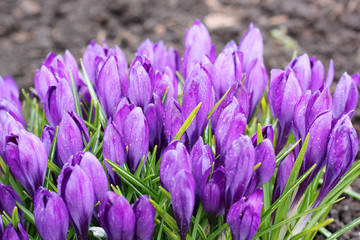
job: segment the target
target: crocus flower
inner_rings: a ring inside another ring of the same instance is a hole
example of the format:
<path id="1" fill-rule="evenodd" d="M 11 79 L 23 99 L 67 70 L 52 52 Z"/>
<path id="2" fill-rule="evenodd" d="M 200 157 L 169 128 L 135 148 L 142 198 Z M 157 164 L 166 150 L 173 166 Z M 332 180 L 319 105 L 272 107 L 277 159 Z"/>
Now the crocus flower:
<path id="1" fill-rule="evenodd" d="M 4 148 L 6 144 L 6 139 L 10 134 L 14 134 L 18 136 L 20 129 L 24 129 L 23 125 L 12 116 L 9 112 L 2 110 L 0 110 L 0 156 L 5 159 L 4 154 Z"/>
<path id="2" fill-rule="evenodd" d="M 22 108 L 21 101 L 20 103 L 19 96 L 19 90 L 14 80 L 9 76 L 5 76 L 4 78 L 0 76 L 0 89 L 2 89 L 0 95 L 0 99 L 6 99 L 13 103 L 20 112 L 21 112 Z"/>
<path id="3" fill-rule="evenodd" d="M 93 185 L 90 179 L 84 170 L 78 165 L 73 166 L 68 163 L 63 167 L 58 179 L 58 190 L 60 195 L 64 201 L 68 210 L 70 217 L 70 221 L 79 239 L 87 239 L 91 219 L 95 202 L 95 195 Z"/>
<path id="4" fill-rule="evenodd" d="M 143 113 L 141 108 L 137 107 L 130 112 L 125 121 L 123 127 L 123 133 L 125 146 L 128 146 L 128 151 L 127 162 L 131 172 L 134 173 L 138 167 L 143 157 L 144 157 L 144 165 L 147 158 L 149 143 L 149 130 L 147 121 Z"/>
<path id="5" fill-rule="evenodd" d="M 111 118 L 109 119 L 106 126 L 104 133 L 103 142 L 103 155 L 104 159 L 108 159 L 114 162 L 120 166 L 123 166 L 126 159 L 126 152 L 124 140 L 122 134 L 115 125 Z M 111 184 L 120 186 L 120 179 L 118 175 L 114 171 L 107 161 L 105 161 L 105 165 L 107 169 L 109 176 Z"/>
<path id="6" fill-rule="evenodd" d="M 302 95 L 302 91 L 298 81 L 295 76 L 294 72 L 290 68 L 288 76 L 283 71 L 275 69 L 271 71 L 271 79 L 268 96 L 269 101 L 269 105 L 273 116 L 279 120 L 278 126 L 278 132 L 276 148 L 276 153 L 280 152 L 286 143 L 289 135 L 291 131 L 291 124 L 293 116 L 294 108 L 296 104 Z"/>
<path id="7" fill-rule="evenodd" d="M 333 129 L 330 136 L 329 142 L 327 146 L 326 163 L 326 171 L 324 177 L 324 181 L 321 189 L 317 199 L 314 205 L 315 208 L 320 204 L 323 199 L 336 185 L 340 180 L 343 175 L 348 171 L 352 164 L 355 158 L 358 151 L 358 139 L 356 131 L 353 126 L 348 115 L 344 115 L 343 117 L 338 120 Z"/>
<path id="8" fill-rule="evenodd" d="M 138 55 L 134 60 L 130 67 L 129 72 L 129 81 L 128 96 L 129 100 L 137 106 L 142 108 L 145 112 L 147 107 L 151 100 L 154 88 L 155 80 L 154 69 L 146 58 L 142 58 Z"/>
<path id="9" fill-rule="evenodd" d="M 121 98 L 127 94 L 123 90 L 121 84 L 123 81 L 127 81 L 126 74 L 120 74 L 121 69 L 118 68 L 117 58 L 111 55 L 105 62 L 100 70 L 98 78 L 96 82 L 96 88 L 100 103 L 104 109 L 105 113 L 108 118 L 112 117 L 115 113 L 118 104 Z M 119 79 L 123 77 L 126 79 Z"/>
<path id="10" fill-rule="evenodd" d="M 48 121 L 52 126 L 57 126 L 60 122 L 64 113 L 64 112 L 75 111 L 75 104 L 72 92 L 70 87 L 68 83 L 65 79 L 61 79 L 57 85 L 49 87 L 45 97 L 44 108 L 45 114 Z"/>
<path id="11" fill-rule="evenodd" d="M 225 171 L 223 167 L 220 167 L 213 171 L 212 177 L 201 190 L 200 196 L 204 210 L 209 218 L 210 223 L 214 222 L 217 216 L 224 214 L 225 200 Z"/>
<path id="12" fill-rule="evenodd" d="M 272 145 L 273 144 L 274 136 L 274 131 L 272 125 L 268 125 L 261 128 L 263 139 L 267 139 L 271 141 Z M 251 138 L 253 145 L 255 148 L 258 144 L 257 143 L 257 133 L 258 135 L 257 131 Z"/>
<path id="13" fill-rule="evenodd" d="M 225 191 L 225 203 L 227 211 L 233 203 L 241 199 L 245 193 L 253 172 L 255 160 L 255 153 L 254 148 L 250 139 L 248 136 L 240 136 L 237 140 L 233 141 L 231 147 L 226 155 L 225 162 L 226 188 Z"/>
<path id="14" fill-rule="evenodd" d="M 58 81 L 55 77 L 53 73 L 45 66 L 44 65 L 39 69 L 41 70 L 37 70 L 34 77 L 34 85 L 37 92 L 37 94 L 39 98 L 42 103 L 45 103 L 46 99 L 45 97 L 49 87 L 52 86 L 56 86 Z"/>
<path id="15" fill-rule="evenodd" d="M 305 53 L 303 56 L 297 57 L 289 63 L 289 64 L 285 70 L 286 73 L 290 72 L 290 71 L 294 73 L 296 79 L 297 79 L 301 89 L 302 89 L 302 93 L 306 93 L 304 92 L 309 89 L 311 82 L 311 74 L 312 76 L 309 56 Z"/>
<path id="16" fill-rule="evenodd" d="M 60 196 L 57 193 L 53 192 L 50 193 L 47 189 L 41 187 L 36 193 L 34 203 L 34 216 L 37 229 L 42 239 L 47 240 L 57 240 L 66 239 L 69 225 L 69 216 L 68 211 L 64 202 Z"/>
<path id="17" fill-rule="evenodd" d="M 239 105 L 237 100 L 234 96 L 231 104 L 229 104 L 221 113 L 215 129 L 215 136 L 216 156 L 220 155 L 216 162 L 216 167 L 223 165 L 224 159 L 225 161 L 225 156 L 231 146 L 232 142 L 240 137 L 245 131 L 247 121 L 244 115 L 240 111 Z"/>
<path id="18" fill-rule="evenodd" d="M 71 162 L 72 166 L 79 165 L 81 169 L 85 172 L 92 183 L 95 196 L 95 202 L 97 202 L 101 200 L 107 191 L 108 189 L 108 182 L 106 174 L 100 162 L 92 153 L 88 152 L 84 153 L 85 152 L 80 152 L 76 154 L 76 155 L 72 157 Z"/>
<path id="19" fill-rule="evenodd" d="M 144 195 L 138 198 L 133 207 L 136 219 L 136 226 L 135 233 L 136 239 L 143 240 L 151 240 L 153 236 L 154 230 L 155 217 L 156 213 L 155 209 L 149 201 L 149 197 Z"/>
<path id="20" fill-rule="evenodd" d="M 16 192 L 9 186 L 0 183 L 0 212 L 2 213 L 4 212 L 12 218 L 12 214 L 13 210 L 17 205 L 16 206 L 16 201 L 22 204 L 20 198 Z M 24 214 L 19 208 L 18 213 L 20 220 L 23 224 L 24 222 Z"/>
<path id="21" fill-rule="evenodd" d="M 207 118 L 208 114 L 213 106 L 215 101 L 215 97 L 210 78 L 206 69 L 199 64 L 197 64 L 191 68 L 193 69 L 185 80 L 185 83 L 183 97 L 183 106 L 182 104 L 183 112 L 183 119 L 186 119 L 201 101 L 202 104 L 193 122 L 191 123 L 186 132 L 188 137 L 190 149 L 194 145 L 197 140 L 202 134 L 206 127 L 207 123 Z"/>
<path id="22" fill-rule="evenodd" d="M 256 165 L 260 163 L 262 164 L 254 171 L 248 187 L 246 193 L 248 195 L 252 193 L 255 190 L 259 188 L 271 179 L 275 171 L 276 163 L 275 153 L 273 147 L 272 142 L 268 139 L 264 139 L 260 144 L 255 147 L 255 165 Z"/>
<path id="23" fill-rule="evenodd" d="M 281 161 L 278 168 L 274 186 L 273 196 L 272 201 L 275 202 L 282 194 L 288 181 L 291 172 L 296 159 L 295 153 L 293 149 L 282 161 Z"/>
<path id="24" fill-rule="evenodd" d="M 108 236 L 109 240 L 129 240 L 133 239 L 135 228 L 136 218 L 133 210 L 131 206 L 128 202 L 123 196 L 118 196 L 116 193 L 108 191 L 100 202 L 99 209 L 99 217 L 101 225 L 104 229 Z"/>
<path id="25" fill-rule="evenodd" d="M 340 79 L 338 83 L 334 92 L 332 109 L 334 113 L 334 118 L 339 118 L 343 115 L 350 113 L 349 117 L 351 118 L 353 114 L 352 110 L 355 110 L 358 100 L 358 86 L 359 82 L 357 79 L 356 75 L 350 76 L 346 73 L 344 73 Z"/>
<path id="26" fill-rule="evenodd" d="M 183 121 L 182 108 L 174 98 L 170 98 L 165 107 L 164 129 L 165 138 L 167 142 L 168 143 L 169 143 L 173 140 L 180 129 L 183 123 Z M 180 140 L 181 142 L 185 142 L 185 136 L 183 135 Z"/>
<path id="27" fill-rule="evenodd" d="M 263 203 L 262 201 L 263 193 L 262 189 L 258 189 L 251 195 L 249 197 L 245 203 L 244 199 L 241 199 L 232 205 L 227 216 L 227 222 L 231 231 L 232 239 L 237 240 L 251 240 L 257 231 L 260 224 L 260 215 Z"/>
<path id="28" fill-rule="evenodd" d="M 170 192 L 171 194 L 171 201 L 175 219 L 177 223 L 180 234 L 182 240 L 186 240 L 186 235 L 189 229 L 193 212 L 195 201 L 195 192 L 196 184 L 191 172 L 181 169 L 183 170 L 178 171 L 174 178 L 174 181 Z"/>
<path id="29" fill-rule="evenodd" d="M 241 40 L 238 47 L 239 49 L 243 54 L 244 58 L 244 62 L 243 64 L 244 70 L 247 70 L 250 63 L 255 59 L 262 60 L 263 58 L 263 41 L 262 36 L 260 30 L 253 25 L 253 23 L 250 23 L 248 31 L 245 34 Z"/>
<path id="30" fill-rule="evenodd" d="M 44 183 L 48 160 L 47 155 L 45 148 L 43 144 L 38 137 L 33 134 L 21 129 L 18 135 L 12 134 L 7 137 L 5 149 L 5 158 L 11 172 L 19 181 L 25 188 L 31 197 L 33 197 L 37 189 Z"/>
<path id="31" fill-rule="evenodd" d="M 0 99 L 0 108 L 1 118 L 3 118 L 3 114 L 5 114 L 5 112 L 8 112 L 15 120 L 19 122 L 25 127 L 27 126 L 27 125 L 24 118 L 19 110 L 13 103 L 6 99 Z"/>
<path id="32" fill-rule="evenodd" d="M 166 89 L 168 89 L 166 100 L 166 103 L 172 97 L 177 100 L 178 94 L 178 82 L 176 77 L 173 71 L 168 67 L 166 67 L 163 73 L 158 72 L 156 75 L 156 81 L 154 91 L 159 97 L 163 97 L 165 93 Z"/>
<path id="33" fill-rule="evenodd" d="M 219 55 L 216 60 L 213 67 L 212 81 L 215 92 L 216 100 L 217 102 L 221 98 L 230 87 L 236 82 L 242 82 L 242 76 L 243 68 L 242 70 L 243 60 L 243 54 L 238 50 L 236 45 L 234 41 L 231 41 L 225 46 L 223 50 Z"/>
<path id="34" fill-rule="evenodd" d="M 57 141 L 57 149 L 59 157 L 63 164 L 68 163 L 70 156 L 74 155 L 80 151 L 84 149 L 83 134 L 88 142 L 90 140 L 88 132 L 84 122 L 76 113 L 72 112 L 69 113 L 65 112 L 59 126 Z"/>
<path id="35" fill-rule="evenodd" d="M 160 98 L 157 94 L 153 93 L 153 102 L 149 104 L 145 114 L 147 121 L 149 129 L 149 145 L 150 149 L 154 149 L 155 145 L 157 145 L 159 150 L 158 153 L 160 153 L 164 140 L 164 130 L 163 132 L 164 122 L 165 112 L 164 107 Z"/>
<path id="36" fill-rule="evenodd" d="M 160 164 L 160 176 L 161 182 L 165 189 L 171 192 L 172 186 L 175 181 L 175 175 L 181 170 L 185 170 L 191 172 L 192 170 L 192 165 L 189 154 L 186 148 L 182 143 L 177 141 L 173 141 L 165 150 Z"/>
<path id="37" fill-rule="evenodd" d="M 106 42 L 104 42 L 100 45 L 101 44 L 97 44 L 94 40 L 89 43 L 83 55 L 83 61 L 84 67 L 89 78 L 91 82 L 95 82 L 97 77 L 97 63 L 98 63 L 100 59 L 104 61 L 106 60 L 108 50 L 107 47 Z"/>
<path id="38" fill-rule="evenodd" d="M 17 224 L 17 228 L 16 230 L 12 224 L 13 223 L 9 223 L 4 230 L 3 234 L 2 235 L 2 240 L 18 240 L 16 239 L 23 240 L 29 240 L 28 234 L 26 232 L 21 223 L 19 223 Z"/>

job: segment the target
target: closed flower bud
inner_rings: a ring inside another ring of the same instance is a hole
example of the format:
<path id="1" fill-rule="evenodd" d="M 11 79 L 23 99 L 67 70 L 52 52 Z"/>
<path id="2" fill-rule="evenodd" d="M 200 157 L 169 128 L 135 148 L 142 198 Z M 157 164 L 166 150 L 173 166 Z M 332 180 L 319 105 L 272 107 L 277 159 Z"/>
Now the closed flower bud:
<path id="1" fill-rule="evenodd" d="M 99 209 L 99 217 L 101 225 L 104 229 L 108 236 L 109 240 L 132 240 L 134 235 L 135 229 L 136 218 L 133 210 L 131 206 L 128 202 L 123 196 L 119 196 L 113 192 L 107 192 L 103 198 L 100 202 Z"/>
<path id="2" fill-rule="evenodd" d="M 271 141 L 272 145 L 273 144 L 274 136 L 274 131 L 272 125 L 268 125 L 261 128 L 262 132 L 263 139 L 267 139 Z M 257 131 L 251 138 L 254 148 L 255 147 L 258 145 L 257 142 Z"/>
<path id="3" fill-rule="evenodd" d="M 0 75 L 0 88 L 1 90 L 0 95 L 0 99 L 6 99 L 9 101 L 21 112 L 22 108 L 21 101 L 20 103 L 19 96 L 19 90 L 15 82 L 10 76 L 5 76 L 3 79 Z"/>
<path id="4" fill-rule="evenodd" d="M 263 203 L 262 201 L 263 193 L 262 189 L 259 189 L 249 196 L 246 202 L 242 199 L 241 199 L 232 205 L 227 216 L 227 222 L 231 231 L 232 239 L 237 240 L 251 240 L 254 236 L 257 231 L 260 224 L 260 215 Z"/>
<path id="5" fill-rule="evenodd" d="M 88 152 L 84 153 L 85 152 L 79 152 L 74 156 L 72 157 L 71 162 L 72 166 L 79 165 L 82 170 L 86 173 L 92 183 L 94 192 L 95 194 L 95 202 L 96 202 L 100 201 L 107 191 L 108 189 L 108 182 L 106 174 L 100 162 L 92 153 Z"/>
<path id="6" fill-rule="evenodd" d="M 2 115 L 6 112 L 8 112 L 15 120 L 19 122 L 25 127 L 27 126 L 27 125 L 24 118 L 21 113 L 21 112 L 13 103 L 6 99 L 0 99 L 0 115 Z M 1 117 L 2 119 L 2 116 Z"/>
<path id="7" fill-rule="evenodd" d="M 173 97 L 171 98 L 177 99 L 178 95 L 178 84 L 177 79 L 173 71 L 168 67 L 166 67 L 163 73 L 158 72 L 156 75 L 156 82 L 155 86 L 154 91 L 160 98 L 164 96 L 167 88 L 168 90 L 166 99 L 166 103 L 168 103 L 170 98 Z"/>
<path id="8" fill-rule="evenodd" d="M 226 186 L 225 193 L 225 203 L 227 211 L 233 203 L 241 199 L 245 193 L 253 172 L 255 160 L 255 155 L 254 148 L 249 137 L 247 136 L 241 136 L 233 142 L 226 156 L 225 161 Z"/>
<path id="9" fill-rule="evenodd" d="M 17 225 L 17 229 L 15 229 L 11 222 L 6 227 L 2 235 L 2 240 L 29 240 L 28 234 L 26 232 L 21 223 L 18 223 Z"/>
<path id="10" fill-rule="evenodd" d="M 141 240 L 151 240 L 153 236 L 154 230 L 154 226 L 156 213 L 155 209 L 149 201 L 149 197 L 143 195 L 138 198 L 133 207 L 136 219 L 136 226 L 135 235 L 136 239 Z"/>
<path id="11" fill-rule="evenodd" d="M 4 153 L 6 142 L 6 138 L 11 134 L 18 135 L 20 130 L 20 129 L 24 129 L 23 125 L 12 116 L 9 112 L 0 110 L 0 155 L 4 160 Z"/>
<path id="12" fill-rule="evenodd" d="M 60 195 L 64 201 L 68 210 L 70 217 L 70 221 L 79 239 L 83 240 L 88 238 L 88 233 L 91 219 L 95 202 L 95 197 L 94 188 L 92 183 L 86 172 L 78 165 L 72 166 L 70 164 L 66 164 L 62 169 L 59 176 L 58 181 L 58 190 Z"/>
<path id="13" fill-rule="evenodd" d="M 102 59 L 104 62 L 106 59 L 107 54 L 106 53 L 108 49 L 107 50 L 106 42 L 101 43 L 103 45 L 97 44 L 94 40 L 90 42 L 85 51 L 82 58 L 83 60 L 84 67 L 89 78 L 91 82 L 95 82 L 97 77 L 97 65 L 98 59 Z"/>
<path id="14" fill-rule="evenodd" d="M 39 98 L 42 103 L 45 103 L 46 99 L 46 93 L 48 92 L 48 88 L 51 86 L 56 86 L 58 81 L 57 80 L 54 75 L 47 67 L 43 65 L 40 69 L 41 70 L 37 70 L 34 77 L 34 85 L 37 92 L 37 94 Z"/>
<path id="15" fill-rule="evenodd" d="M 164 137 L 163 133 L 164 121 L 165 114 L 164 109 L 164 107 L 160 98 L 157 94 L 153 93 L 153 103 L 150 103 L 145 113 L 149 129 L 149 144 L 151 150 L 153 150 L 156 144 L 158 147 L 158 153 L 160 153 L 161 149 L 164 144 Z"/>
<path id="16" fill-rule="evenodd" d="M 305 53 L 303 56 L 297 57 L 289 63 L 289 64 L 285 70 L 285 71 L 288 76 L 289 72 L 293 72 L 294 74 L 296 79 L 297 79 L 301 89 L 302 89 L 302 93 L 304 93 L 309 89 L 311 82 L 311 74 L 312 76 L 309 56 Z"/>
<path id="17" fill-rule="evenodd" d="M 83 150 L 84 146 L 83 137 L 83 133 L 88 142 L 90 140 L 89 136 L 88 131 L 83 121 L 76 113 L 72 112 L 69 113 L 65 112 L 59 126 L 57 141 L 57 149 L 59 157 L 63 164 L 67 163 L 72 155 L 74 155 Z"/>
<path id="18" fill-rule="evenodd" d="M 48 157 L 45 148 L 43 144 L 38 137 L 30 133 L 25 130 L 21 129 L 18 135 L 11 134 L 7 137 L 5 149 L 5 157 L 6 161 L 9 166 L 11 172 L 19 181 L 25 188 L 31 197 L 34 197 L 35 192 L 39 187 L 43 185 L 45 179 L 45 175 L 47 167 Z"/>
<path id="19" fill-rule="evenodd" d="M 180 234 L 182 240 L 185 240 L 188 231 L 190 226 L 191 220 L 193 213 L 195 201 L 195 193 L 196 183 L 190 171 L 183 169 L 178 171 L 174 178 L 174 182 L 170 191 L 171 195 L 171 201 L 175 219 L 177 223 Z"/>
<path id="20" fill-rule="evenodd" d="M 173 140 L 183 124 L 184 118 L 183 120 L 182 110 L 181 106 L 178 103 L 174 98 L 170 98 L 165 107 L 164 129 L 165 138 L 167 142 L 165 145 L 170 143 Z M 184 143 L 185 141 L 185 136 L 183 135 L 180 140 L 180 141 Z"/>
<path id="21" fill-rule="evenodd" d="M 41 187 L 36 193 L 34 203 L 34 216 L 37 229 L 42 239 L 47 240 L 57 240 L 66 239 L 69 225 L 69 218 L 68 211 L 64 202 L 60 196 L 57 193 L 53 192 L 50 193 L 47 189 Z"/>
<path id="22" fill-rule="evenodd" d="M 0 183 L 0 212 L 2 213 L 4 212 L 12 218 L 12 214 L 13 210 L 17 205 L 16 206 L 16 201 L 18 201 L 21 205 L 22 203 L 20 199 L 20 198 L 16 192 L 9 186 Z M 24 223 L 24 213 L 20 210 L 18 210 L 18 215 L 19 217 L 21 222 Z"/>

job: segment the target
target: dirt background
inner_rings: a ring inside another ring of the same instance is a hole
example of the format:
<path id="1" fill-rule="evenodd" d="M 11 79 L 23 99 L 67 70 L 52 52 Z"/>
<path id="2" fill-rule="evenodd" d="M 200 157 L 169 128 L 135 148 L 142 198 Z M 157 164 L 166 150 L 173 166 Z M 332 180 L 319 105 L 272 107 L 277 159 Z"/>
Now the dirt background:
<path id="1" fill-rule="evenodd" d="M 101 40 L 106 38 L 110 46 L 119 45 L 124 51 L 129 62 L 133 57 L 136 49 L 147 37 L 153 41 L 163 40 L 167 46 L 174 45 L 182 54 L 185 29 L 198 17 L 206 24 L 219 53 L 226 43 L 233 39 L 238 43 L 251 22 L 261 29 L 264 40 L 264 58 L 267 69 L 285 67 L 296 49 L 299 55 L 306 52 L 310 55 L 314 55 L 324 63 L 327 69 L 330 58 L 334 59 L 337 80 L 345 70 L 349 73 L 360 72 L 360 0 L 302 0 L 206 0 L 202 1 L 180 0 L 159 1 L 141 0 L 116 1 L 100 0 L 0 0 L 0 76 L 11 75 L 21 87 L 27 89 L 33 85 L 33 77 L 36 69 L 40 67 L 48 52 L 63 53 L 65 49 L 69 49 L 76 59 L 80 58 L 91 39 Z M 349 197 L 330 211 L 330 215 L 337 220 L 328 229 L 333 232 L 360 216 L 360 202 Z M 360 239 L 359 226 L 344 235 L 341 239 Z M 356 127 L 359 131 L 360 113 L 355 114 Z M 360 192 L 360 180 L 352 187 Z M 324 239 L 321 235 L 316 239 Z"/>

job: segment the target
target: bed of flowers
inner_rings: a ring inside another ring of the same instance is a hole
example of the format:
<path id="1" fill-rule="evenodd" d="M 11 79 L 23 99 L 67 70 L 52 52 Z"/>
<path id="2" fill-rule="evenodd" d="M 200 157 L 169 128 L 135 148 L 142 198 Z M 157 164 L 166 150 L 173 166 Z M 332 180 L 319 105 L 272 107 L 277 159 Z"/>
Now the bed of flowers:
<path id="1" fill-rule="evenodd" d="M 342 200 L 343 192 L 358 197 L 348 186 L 360 175 L 360 163 L 355 160 L 358 149 L 358 137 L 351 121 L 358 99 L 359 74 L 342 74 L 332 95 L 330 90 L 334 77 L 334 69 L 332 60 L 326 72 L 322 62 L 306 54 L 294 57 L 285 69 L 272 69 L 269 76 L 263 61 L 263 44 L 260 30 L 251 24 L 239 44 L 231 40 L 218 56 L 207 29 L 198 19 L 186 32 L 183 57 L 173 47 L 167 48 L 162 41 L 155 43 L 147 40 L 139 47 L 129 67 L 120 47 L 109 48 L 105 42 L 90 42 L 79 64 L 68 50 L 63 57 L 50 52 L 34 76 L 34 88 L 28 93 L 22 90 L 24 101 L 20 102 L 18 88 L 11 77 L 0 77 L 0 239 L 164 239 L 313 239 L 318 231 L 329 239 L 334 239 L 360 222 L 360 217 L 333 234 L 325 228 L 334 220 L 325 218 L 333 205 Z"/>

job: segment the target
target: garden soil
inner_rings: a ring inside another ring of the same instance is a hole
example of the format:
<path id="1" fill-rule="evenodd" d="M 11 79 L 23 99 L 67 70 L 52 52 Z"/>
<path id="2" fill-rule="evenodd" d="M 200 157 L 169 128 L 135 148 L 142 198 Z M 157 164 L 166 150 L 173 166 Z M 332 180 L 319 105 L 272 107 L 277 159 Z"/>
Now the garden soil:
<path id="1" fill-rule="evenodd" d="M 21 88 L 29 89 L 33 84 L 33 76 L 50 50 L 60 55 L 68 48 L 78 60 L 91 40 L 95 38 L 98 42 L 105 38 L 110 46 L 119 45 L 124 51 L 129 62 L 133 57 L 138 45 L 148 38 L 153 41 L 163 40 L 167 46 L 174 45 L 182 54 L 185 29 L 191 25 L 194 19 L 198 18 L 206 24 L 219 53 L 226 43 L 233 39 L 238 43 L 251 22 L 261 29 L 264 40 L 264 58 L 267 69 L 284 68 L 290 60 L 295 50 L 300 54 L 307 52 L 310 56 L 314 55 L 324 63 L 327 68 L 331 57 L 334 61 L 337 81 L 345 70 L 349 73 L 360 72 L 360 0 L 291 0 L 206 0 L 202 1 L 180 0 L 156 1 L 142 0 L 20 0 L 0 0 L 0 76 L 11 75 Z M 327 228 L 333 232 L 360 216 L 360 201 L 347 197 L 330 211 L 330 216 L 336 221 Z M 344 235 L 339 239 L 360 239 L 359 226 Z M 360 113 L 356 112 L 354 118 L 355 126 L 358 132 L 360 128 Z M 354 190 L 360 192 L 360 179 L 351 185 Z M 316 239 L 325 239 L 320 234 Z"/>

